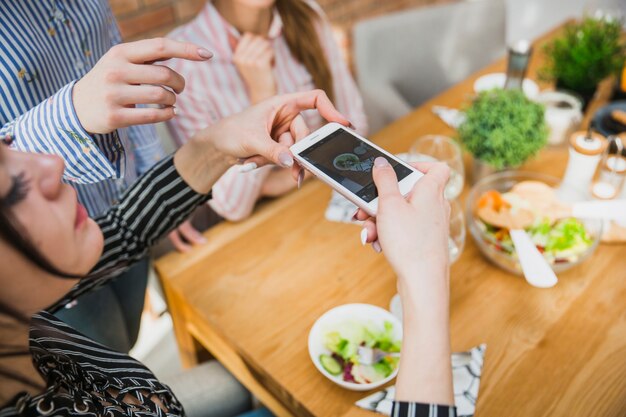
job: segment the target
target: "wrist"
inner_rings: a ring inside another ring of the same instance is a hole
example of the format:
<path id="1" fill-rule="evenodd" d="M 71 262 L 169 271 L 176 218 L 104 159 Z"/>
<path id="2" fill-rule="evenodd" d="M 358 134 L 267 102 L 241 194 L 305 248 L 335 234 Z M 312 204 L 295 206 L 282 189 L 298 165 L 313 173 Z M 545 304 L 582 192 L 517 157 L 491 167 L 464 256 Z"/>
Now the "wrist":
<path id="1" fill-rule="evenodd" d="M 271 90 L 267 90 L 265 91 L 259 91 L 251 92 L 250 95 L 250 101 L 253 105 L 258 103 L 275 95 L 276 93 L 277 92 Z"/>
<path id="2" fill-rule="evenodd" d="M 394 267 L 398 280 L 398 285 L 399 289 L 405 288 L 408 292 L 427 286 L 442 286 L 448 287 L 448 264 L 446 260 L 438 260 L 434 258 L 425 260 L 414 260 L 414 262 L 408 263 L 398 267 Z"/>
<path id="3" fill-rule="evenodd" d="M 449 284 L 447 267 L 439 265 L 435 267 L 423 267 L 419 269 L 414 269 L 408 273 L 398 275 L 398 291 L 402 300 L 403 316 L 410 321 L 421 321 L 435 325 L 447 324 L 449 317 Z"/>
<path id="4" fill-rule="evenodd" d="M 86 132 L 90 135 L 92 135 L 95 129 L 87 124 L 87 116 L 84 112 L 83 102 L 82 97 L 82 86 L 81 81 L 83 80 L 82 78 L 76 81 L 72 87 L 71 98 L 71 104 L 77 119 L 82 128 Z"/>
<path id="5" fill-rule="evenodd" d="M 174 157 L 174 162 L 179 173 L 191 188 L 197 192 L 203 194 L 208 193 L 217 180 L 232 166 L 237 162 L 236 158 L 226 154 L 217 147 L 212 128 L 207 128 L 197 133 L 177 151 Z"/>
<path id="6" fill-rule="evenodd" d="M 260 102 L 277 94 L 277 91 L 275 83 L 268 83 L 270 82 L 262 83 L 256 83 L 245 81 L 246 85 L 248 86 L 249 96 L 251 104 L 255 104 Z"/>

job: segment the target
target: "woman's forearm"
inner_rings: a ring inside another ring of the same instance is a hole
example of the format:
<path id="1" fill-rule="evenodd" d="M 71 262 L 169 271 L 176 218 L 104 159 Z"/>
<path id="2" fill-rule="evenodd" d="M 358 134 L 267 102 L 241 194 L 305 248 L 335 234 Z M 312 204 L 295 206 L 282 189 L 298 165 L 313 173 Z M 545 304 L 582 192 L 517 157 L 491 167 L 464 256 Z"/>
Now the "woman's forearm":
<path id="1" fill-rule="evenodd" d="M 201 194 L 207 194 L 220 177 L 232 166 L 237 162 L 235 158 L 227 156 L 218 150 L 214 145 L 214 140 L 211 127 L 199 132 L 195 135 L 178 150 L 174 156 L 174 164 L 178 172 L 185 182 L 195 191 Z M 228 140 L 228 138 L 222 138 L 222 140 Z"/>
<path id="2" fill-rule="evenodd" d="M 400 279 L 400 290 L 403 300 L 403 337 L 402 356 L 396 386 L 396 401 L 454 405 L 450 351 L 449 320 L 449 291 L 446 277 L 447 271 L 442 268 L 436 268 L 430 271 L 420 271 L 419 274 L 428 274 L 441 275 L 441 278 L 429 280 L 425 285 L 424 280 Z M 421 288 L 413 284 L 421 281 Z M 427 289 L 422 286 L 429 285 L 432 287 Z"/>

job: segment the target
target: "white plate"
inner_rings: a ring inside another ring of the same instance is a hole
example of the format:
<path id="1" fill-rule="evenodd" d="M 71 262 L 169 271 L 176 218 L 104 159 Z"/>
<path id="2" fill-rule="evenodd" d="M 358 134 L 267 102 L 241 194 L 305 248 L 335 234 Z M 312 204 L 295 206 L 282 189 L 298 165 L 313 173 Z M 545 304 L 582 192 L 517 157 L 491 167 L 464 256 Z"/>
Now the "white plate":
<path id="1" fill-rule="evenodd" d="M 321 354 L 332 354 L 324 345 L 324 336 L 329 332 L 333 331 L 338 325 L 347 321 L 355 321 L 359 323 L 368 324 L 378 327 L 382 329 L 385 321 L 392 323 L 394 328 L 394 338 L 398 340 L 402 340 L 402 325 L 400 321 L 388 311 L 376 306 L 367 304 L 347 304 L 333 308 L 322 315 L 314 324 L 309 332 L 308 346 L 310 357 L 316 368 L 327 378 L 337 384 L 345 388 L 356 391 L 367 391 L 382 386 L 395 378 L 398 372 L 398 368 L 395 369 L 393 373 L 383 380 L 377 382 L 366 384 L 360 384 L 343 381 L 342 376 L 333 376 L 323 368 L 319 360 Z"/>
<path id="2" fill-rule="evenodd" d="M 503 88 L 506 80 L 506 73 L 491 73 L 480 77 L 476 80 L 473 87 L 475 92 L 487 91 L 496 88 Z M 540 91 L 539 87 L 535 81 L 525 78 L 522 85 L 523 90 L 526 96 L 530 98 L 536 97 Z"/>

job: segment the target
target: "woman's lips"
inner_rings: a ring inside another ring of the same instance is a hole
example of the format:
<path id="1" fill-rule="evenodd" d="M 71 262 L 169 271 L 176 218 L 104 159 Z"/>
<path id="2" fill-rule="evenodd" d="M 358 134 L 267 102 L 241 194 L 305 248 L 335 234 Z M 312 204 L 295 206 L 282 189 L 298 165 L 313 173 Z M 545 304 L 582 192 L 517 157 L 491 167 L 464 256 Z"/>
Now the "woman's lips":
<path id="1" fill-rule="evenodd" d="M 75 228 L 79 228 L 85 221 L 88 217 L 88 215 L 87 211 L 84 206 L 77 202 L 76 211 L 75 224 Z"/>

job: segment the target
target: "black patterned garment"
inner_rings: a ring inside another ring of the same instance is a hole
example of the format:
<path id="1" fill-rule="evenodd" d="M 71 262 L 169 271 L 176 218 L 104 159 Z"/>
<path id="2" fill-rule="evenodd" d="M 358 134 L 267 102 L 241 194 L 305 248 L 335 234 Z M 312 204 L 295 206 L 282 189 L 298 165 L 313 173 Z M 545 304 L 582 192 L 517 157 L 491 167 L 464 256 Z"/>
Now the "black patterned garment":
<path id="1" fill-rule="evenodd" d="M 456 417 L 457 415 L 455 407 L 444 405 L 425 404 L 417 403 L 395 402 L 392 410 L 391 417 Z"/>
<path id="2" fill-rule="evenodd" d="M 168 387 L 157 380 L 150 370 L 126 354 L 114 351 L 87 338 L 62 322 L 51 314 L 81 294 L 96 289 L 136 261 L 146 256 L 148 250 L 155 242 L 188 217 L 195 207 L 209 199 L 210 195 L 198 195 L 180 177 L 173 164 L 173 158 L 169 157 L 156 165 L 139 179 L 126 193 L 119 204 L 110 208 L 104 215 L 96 219 L 104 235 L 104 249 L 100 260 L 90 275 L 82 280 L 64 297 L 47 310 L 32 317 L 30 333 L 30 350 L 37 368 L 47 383 L 47 389 L 37 396 L 19 395 L 1 409 L 0 417 L 49 415 L 54 416 L 181 416 L 184 412 L 181 405 Z"/>
<path id="3" fill-rule="evenodd" d="M 156 165 L 139 179 L 125 194 L 120 203 L 96 220 L 104 234 L 105 242 L 102 257 L 90 275 L 82 280 L 64 297 L 47 310 L 32 317 L 30 333 L 30 349 L 35 365 L 47 383 L 47 388 L 38 395 L 20 394 L 0 409 L 0 417 L 61 416 L 106 416 L 171 417 L 184 415 L 183 408 L 169 387 L 159 382 L 149 369 L 126 354 L 114 351 L 87 338 L 58 319 L 51 314 L 81 294 L 96 289 L 136 261 L 144 257 L 151 245 L 185 220 L 195 207 L 209 199 L 210 195 L 198 195 L 180 177 L 173 164 L 173 158 L 169 157 Z M 454 411 L 436 414 L 418 411 L 442 407 L 416 404 L 397 403 L 393 416 L 419 417 L 424 416 L 454 416 Z"/>

